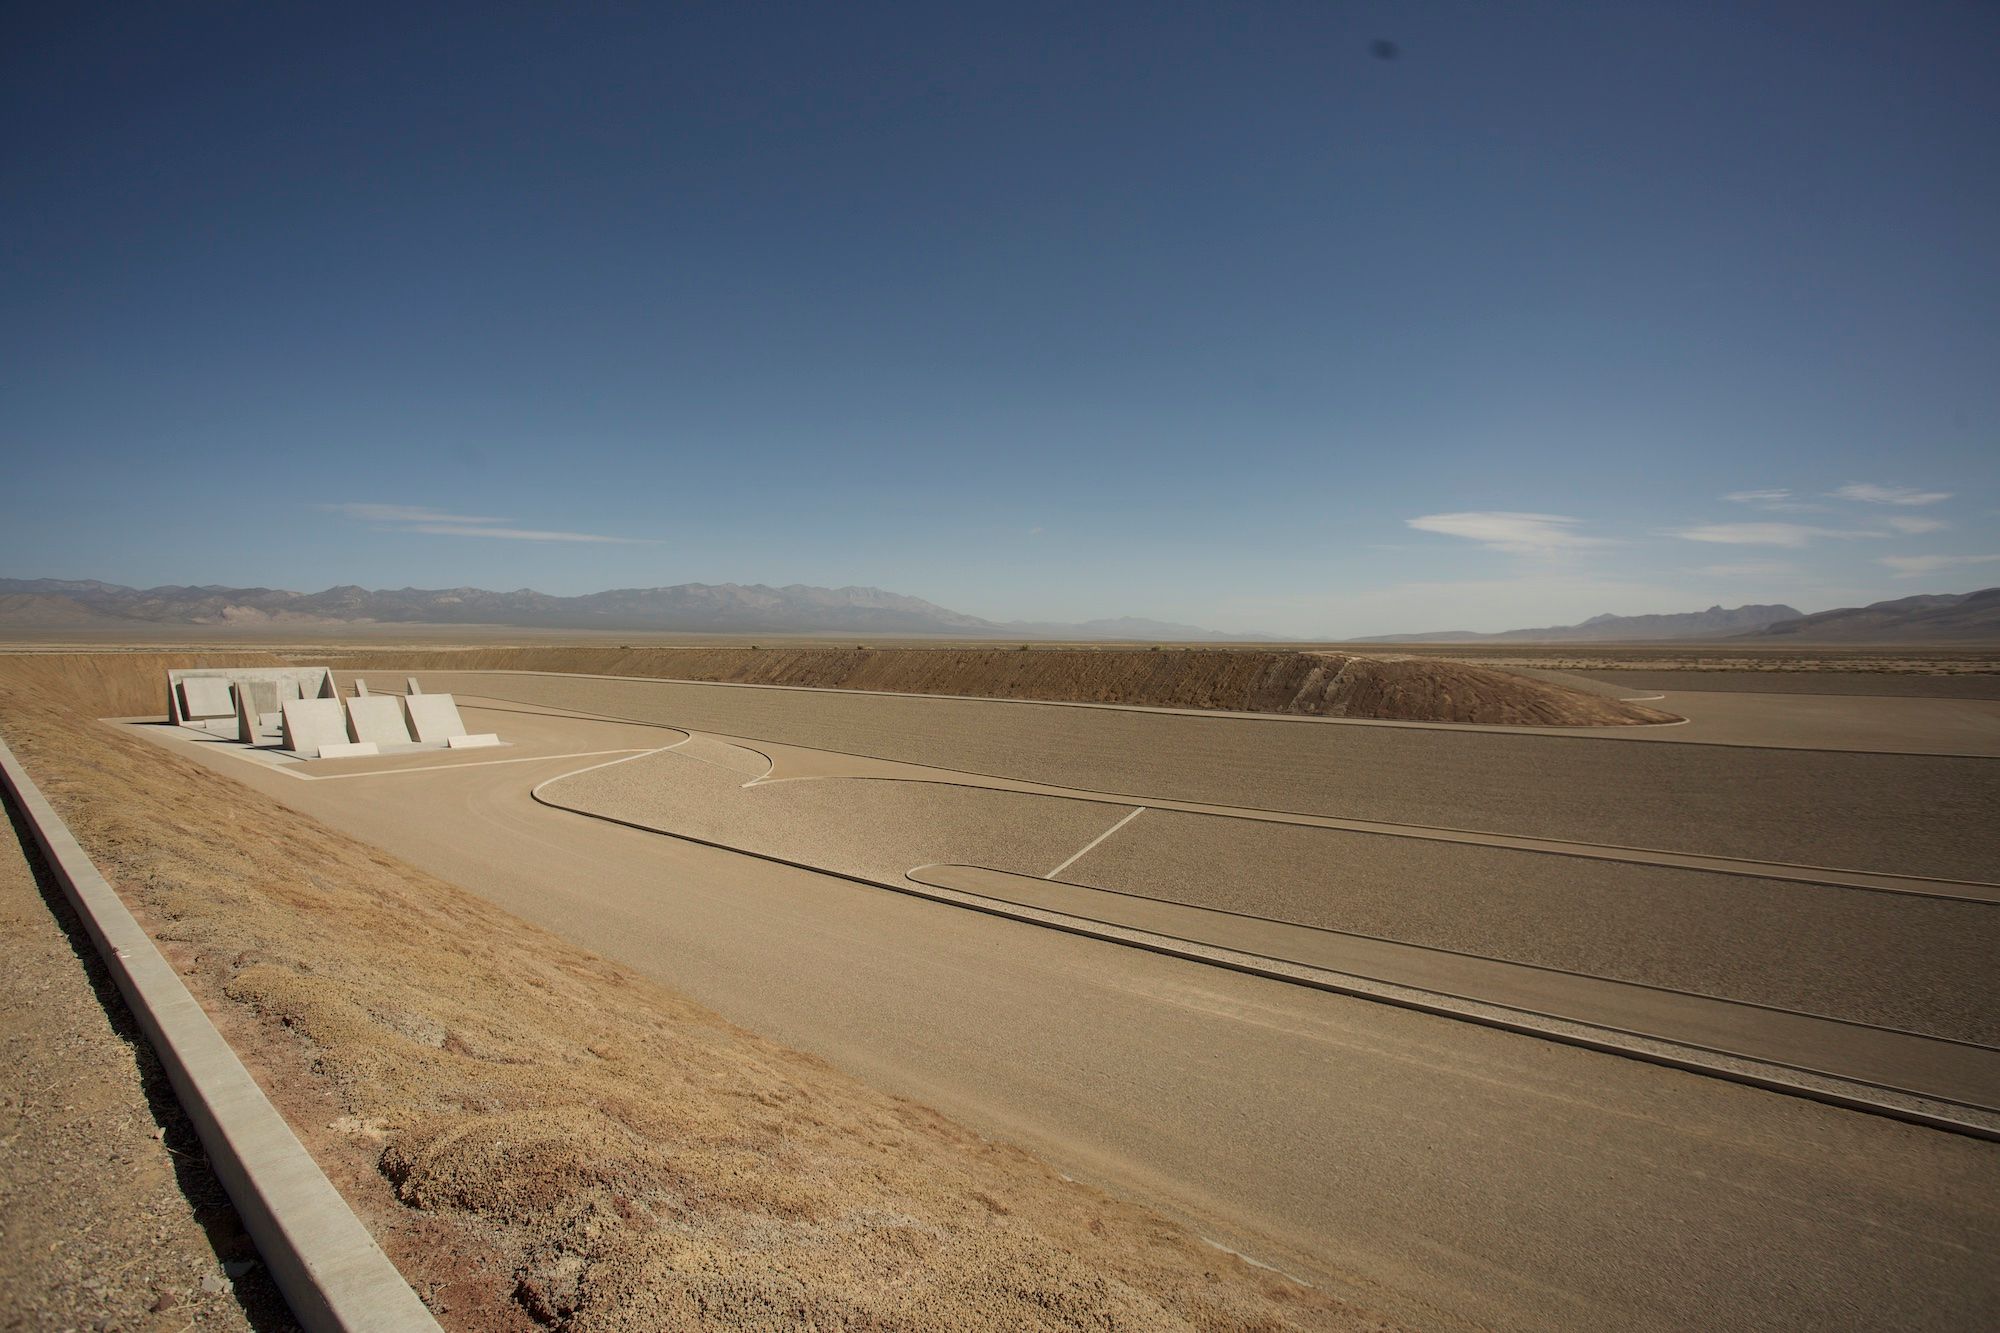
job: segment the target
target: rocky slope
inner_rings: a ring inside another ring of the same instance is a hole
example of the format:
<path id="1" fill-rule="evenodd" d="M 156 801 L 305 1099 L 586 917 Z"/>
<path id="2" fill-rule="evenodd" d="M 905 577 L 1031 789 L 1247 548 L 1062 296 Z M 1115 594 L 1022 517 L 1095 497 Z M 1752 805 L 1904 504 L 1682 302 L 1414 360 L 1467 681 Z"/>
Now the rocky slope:
<path id="1" fill-rule="evenodd" d="M 1840 608 L 1773 624 L 1755 632 L 1755 638 L 1791 638 L 1806 642 L 1939 642 L 1963 640 L 2000 641 L 2000 586 L 1965 594 L 1920 595 L 1879 602 L 1856 608 Z"/>
<path id="2" fill-rule="evenodd" d="M 1718 604 L 1700 612 L 1627 616 L 1603 614 L 1573 625 L 1521 629 L 1499 632 L 1446 631 L 1380 636 L 1356 641 L 1417 643 L 1511 641 L 1532 642 L 1585 642 L 1650 641 L 1686 638 L 1722 638 L 1741 634 L 1803 615 L 1796 608 L 1781 604 L 1722 607 Z"/>

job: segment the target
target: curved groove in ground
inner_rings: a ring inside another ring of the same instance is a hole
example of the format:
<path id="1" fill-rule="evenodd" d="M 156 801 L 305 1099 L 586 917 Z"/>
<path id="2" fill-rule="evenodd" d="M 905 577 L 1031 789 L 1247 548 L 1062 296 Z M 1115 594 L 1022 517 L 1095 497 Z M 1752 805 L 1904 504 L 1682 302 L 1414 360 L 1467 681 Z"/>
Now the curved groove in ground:
<path id="1" fill-rule="evenodd" d="M 918 782 L 980 790 L 1007 791 L 1101 804 L 1139 806 L 1209 817 L 1318 828 L 1369 835 L 1445 842 L 1541 854 L 1649 865 L 1836 888 L 2000 906 L 2000 883 L 1735 857 L 1665 849 L 1501 833 L 1485 830 L 1376 821 L 1298 811 L 1236 806 L 1065 787 L 969 770 L 950 770 L 881 757 L 755 738 L 723 737 L 659 723 L 644 723 L 714 738 L 761 755 L 773 766 L 765 775 L 744 786 L 827 779 Z M 914 770 L 908 773 L 804 774 L 788 778 L 776 771 L 787 749 Z M 603 721 L 627 721 L 612 715 L 592 714 Z M 779 756 L 756 749 L 757 745 L 774 746 Z"/>

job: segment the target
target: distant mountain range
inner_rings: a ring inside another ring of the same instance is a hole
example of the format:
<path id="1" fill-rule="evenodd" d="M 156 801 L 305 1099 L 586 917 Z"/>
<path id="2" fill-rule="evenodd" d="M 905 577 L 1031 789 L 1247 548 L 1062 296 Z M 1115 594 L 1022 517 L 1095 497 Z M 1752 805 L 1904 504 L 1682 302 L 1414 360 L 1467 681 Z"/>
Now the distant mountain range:
<path id="1" fill-rule="evenodd" d="M 1729 610 L 1716 605 L 1703 612 L 1638 616 L 1599 615 L 1579 624 L 1489 633 L 1451 631 L 1380 636 L 1356 642 L 1384 643 L 1527 642 L 1540 643 L 1742 639 L 1869 643 L 1969 641 L 2000 641 L 2000 587 L 1964 594 L 1920 595 L 1806 615 L 1786 605 L 1748 605 Z"/>
<path id="2" fill-rule="evenodd" d="M 347 584 L 311 594 L 268 588 L 166 586 L 143 590 L 91 580 L 0 580 L 0 626 L 21 629 L 99 629 L 125 625 L 305 626 L 350 623 L 484 625 L 508 627 L 704 633 L 855 633 L 996 638 L 1171 641 L 1272 641 L 1271 635 L 1232 635 L 1188 625 L 1134 618 L 1101 619 L 1077 623 L 996 622 L 950 610 L 921 599 L 872 588 L 691 584 L 560 597 L 525 589 L 498 593 L 475 588 L 370 590 Z"/>
<path id="3" fill-rule="evenodd" d="M 1766 626 L 1754 635 L 1759 639 L 1795 638 L 1810 642 L 1835 641 L 1898 641 L 1923 642 L 1967 639 L 2000 640 L 2000 586 L 1965 594 L 1919 595 L 1875 603 L 1864 607 L 1835 609 Z"/>
<path id="4" fill-rule="evenodd" d="M 458 625 L 638 632 L 909 635 L 1003 640 L 1277 642 L 1278 635 L 1222 633 L 1197 626 L 1137 618 L 1114 618 L 1072 623 L 985 620 L 915 598 L 873 588 L 691 584 L 560 597 L 528 590 L 494 592 L 475 588 L 370 590 L 348 585 L 310 594 L 277 589 L 206 586 L 139 589 L 91 580 L 0 580 L 0 628 L 37 631 L 102 630 L 146 624 L 223 627 L 361 624 Z M 1807 615 L 1787 605 L 1750 605 L 1668 615 L 1598 615 L 1578 624 L 1487 633 L 1450 631 L 1373 636 L 1357 643 L 1586 643 L 1737 639 L 1852 642 L 2000 641 L 2000 587 L 1966 594 L 1921 595 Z"/>
<path id="5" fill-rule="evenodd" d="M 1603 614 L 1574 625 L 1521 629 L 1490 633 L 1451 631 L 1378 636 L 1357 642 L 1460 642 L 1483 641 L 1598 642 L 1731 637 L 1800 618 L 1803 613 L 1787 605 L 1747 605 L 1728 610 L 1718 605 L 1699 612 L 1629 616 Z"/>

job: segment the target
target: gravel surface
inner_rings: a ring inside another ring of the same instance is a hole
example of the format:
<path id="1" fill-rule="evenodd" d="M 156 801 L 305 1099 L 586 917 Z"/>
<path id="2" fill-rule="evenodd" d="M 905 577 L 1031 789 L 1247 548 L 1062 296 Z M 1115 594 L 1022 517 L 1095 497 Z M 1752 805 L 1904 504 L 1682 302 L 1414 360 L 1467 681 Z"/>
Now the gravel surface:
<path id="1" fill-rule="evenodd" d="M 1984 1043 L 2000 1043 L 2000 998 L 1990 983 L 2000 948 L 2000 912 L 1987 903 L 1941 900 L 1756 878 L 1151 810 L 1065 871 L 1061 878 L 1082 884 L 1520 962 Z"/>
<path id="2" fill-rule="evenodd" d="M 1592 671 L 1590 676 L 1628 692 L 1690 691 L 2000 700 L 2000 673 L 1983 674 L 1931 675 L 1909 673 L 1825 671 L 1821 672 L 1785 671 L 1624 670 L 1603 668 Z"/>
<path id="3" fill-rule="evenodd" d="M 426 673 L 425 687 L 1104 792 L 1903 874 L 1986 880 L 2000 877 L 2000 760 L 1766 749 L 1186 715 L 1028 704 L 491 673 Z"/>
<path id="4" fill-rule="evenodd" d="M 1993 958 L 2000 957 L 2000 916 L 1992 906 L 1712 873 L 1150 809 L 1080 856 L 1058 876 L 1068 882 L 1439 948 L 1990 1044 L 2000 1041 L 2000 1001 L 1990 985 Z M 685 748 L 556 780 L 542 794 L 559 805 L 818 867 L 893 882 L 925 863 L 971 865 L 1043 876 L 1123 819 L 1133 808 L 927 783 L 836 778 L 742 787 L 739 772 L 689 758 Z"/>
<path id="5" fill-rule="evenodd" d="M 1029 875 L 1044 875 L 1121 818 L 1129 807 L 931 784 L 844 779 L 775 782 L 744 788 L 742 770 L 694 759 L 680 749 L 563 778 L 544 788 L 551 801 L 653 828 L 844 873 L 899 882 L 911 867 L 935 862 L 979 864 Z"/>
<path id="6" fill-rule="evenodd" d="M 279 1330 L 296 1328 L 214 1175 L 151 1050 L 147 1047 L 58 887 L 31 855 L 31 833 L 14 821 L 0 849 L 0 920 L 8 946 L 7 966 L 0 969 L 0 1262 L 0 1326 L 9 1329 L 183 1330 L 188 1328 Z"/>

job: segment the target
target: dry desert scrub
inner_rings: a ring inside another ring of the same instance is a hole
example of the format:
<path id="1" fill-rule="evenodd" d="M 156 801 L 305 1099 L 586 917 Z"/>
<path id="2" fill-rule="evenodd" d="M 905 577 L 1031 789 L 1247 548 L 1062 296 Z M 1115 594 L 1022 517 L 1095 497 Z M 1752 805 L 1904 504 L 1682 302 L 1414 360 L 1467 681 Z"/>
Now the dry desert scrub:
<path id="1" fill-rule="evenodd" d="M 1064 1180 L 1043 1163 L 729 1024 L 688 1001 L 207 769 L 89 718 L 147 711 L 163 667 L 189 659 L 124 655 L 121 661 L 0 657 L 0 729 L 334 1179 L 449 1328 L 1278 1329 L 1387 1327 L 1380 1318 L 1227 1256 L 1152 1213 Z"/>

